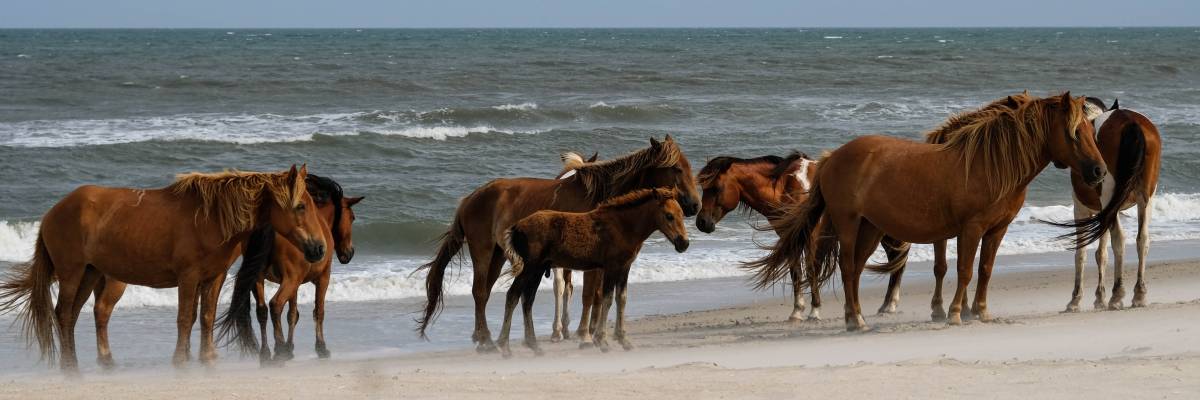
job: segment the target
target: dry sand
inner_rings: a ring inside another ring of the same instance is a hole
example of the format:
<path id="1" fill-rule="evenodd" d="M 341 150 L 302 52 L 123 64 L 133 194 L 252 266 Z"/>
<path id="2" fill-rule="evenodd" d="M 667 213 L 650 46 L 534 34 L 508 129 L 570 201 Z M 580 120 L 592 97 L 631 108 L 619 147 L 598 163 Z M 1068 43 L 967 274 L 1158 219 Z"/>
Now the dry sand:
<path id="1" fill-rule="evenodd" d="M 547 355 L 535 358 L 529 350 L 514 346 L 515 359 L 504 360 L 495 354 L 480 355 L 466 351 L 427 353 L 389 359 L 293 362 L 286 367 L 261 369 L 247 362 L 227 360 L 213 371 L 198 367 L 180 371 L 123 372 L 68 380 L 53 373 L 28 377 L 0 377 L 0 398 L 585 398 L 618 396 L 641 398 L 791 398 L 796 397 L 885 398 L 1200 398 L 1200 261 L 1156 264 L 1148 270 L 1151 306 L 1140 309 L 1062 314 L 1073 281 L 1071 269 L 994 275 L 988 300 L 996 323 L 970 322 L 957 328 L 929 321 L 930 281 L 906 281 L 900 314 L 868 317 L 872 332 L 844 333 L 839 300 L 829 292 L 822 322 L 789 323 L 785 319 L 791 307 L 784 298 L 764 296 L 763 302 L 717 310 L 647 317 L 631 323 L 631 338 L 639 347 L 632 352 L 579 350 L 574 342 L 552 344 L 543 339 Z M 876 290 L 863 292 L 864 310 L 877 307 L 882 294 Z M 1082 304 L 1092 304 L 1091 285 Z"/>

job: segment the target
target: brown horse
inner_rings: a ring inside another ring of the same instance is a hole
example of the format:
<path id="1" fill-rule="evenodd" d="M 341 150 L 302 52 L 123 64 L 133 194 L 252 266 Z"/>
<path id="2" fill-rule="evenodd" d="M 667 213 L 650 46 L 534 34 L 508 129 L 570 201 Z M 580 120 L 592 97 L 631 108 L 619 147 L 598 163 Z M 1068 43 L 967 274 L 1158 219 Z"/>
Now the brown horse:
<path id="1" fill-rule="evenodd" d="M 173 361 L 179 367 L 190 358 L 190 332 L 195 321 L 198 298 L 202 308 L 200 360 L 211 365 L 217 356 L 212 338 L 218 294 L 228 269 L 253 231 L 269 225 L 295 246 L 303 248 L 307 260 L 318 260 L 325 255 L 325 242 L 319 234 L 321 227 L 305 186 L 306 167 L 279 173 L 228 172 L 212 174 L 183 174 L 165 189 L 131 189 L 82 186 L 65 197 L 43 217 L 33 260 L 15 268 L 0 286 L 0 311 L 11 311 L 21 306 L 21 319 L 27 338 L 36 339 L 43 357 L 55 358 L 54 332 L 61 345 L 61 369 L 77 371 L 74 330 L 79 311 L 101 277 L 156 288 L 178 287 L 179 299 L 176 346 Z M 59 282 L 57 305 L 51 299 L 51 283 Z"/>
<path id="2" fill-rule="evenodd" d="M 299 319 L 297 288 L 304 283 L 311 283 L 315 286 L 314 316 L 316 341 L 315 348 L 319 358 L 328 358 L 330 354 L 325 343 L 323 328 L 325 301 L 332 269 L 332 258 L 329 254 L 313 264 L 305 260 L 301 250 L 283 243 L 283 237 L 269 231 L 251 238 L 251 242 L 266 240 L 261 246 L 247 246 L 261 251 L 243 254 L 243 261 L 236 276 L 230 307 L 218 322 L 219 338 L 237 342 L 243 353 L 259 351 L 261 362 L 271 361 L 271 353 L 268 347 L 266 323 L 269 315 L 274 328 L 275 348 L 275 360 L 284 361 L 294 358 L 294 329 Z M 308 189 L 316 204 L 324 228 L 323 233 L 327 242 L 333 243 L 339 263 L 348 264 L 355 254 L 352 238 L 352 229 L 355 216 L 352 207 L 361 201 L 364 197 L 345 197 L 340 185 L 331 179 L 310 174 L 308 178 Z M 260 350 L 251 325 L 251 312 L 250 299 L 253 295 L 257 317 L 263 342 Z M 269 303 L 265 300 L 264 279 L 280 285 Z M 284 302 L 288 303 L 288 329 L 286 343 L 283 338 L 281 316 Z"/>
<path id="3" fill-rule="evenodd" d="M 781 229 L 775 223 L 783 214 L 787 205 L 803 202 L 807 197 L 816 172 L 817 162 L 801 152 L 793 152 L 788 157 L 764 156 L 750 159 L 722 156 L 711 159 L 700 172 L 697 179 L 701 186 L 702 194 L 701 210 L 696 217 L 696 226 L 701 232 L 712 233 L 724 216 L 738 208 L 755 211 L 767 218 L 773 230 Z M 899 298 L 899 287 L 907 255 L 908 245 L 885 238 L 883 242 L 889 261 L 888 265 L 898 265 L 891 273 L 885 301 L 879 309 L 879 313 L 895 313 Z M 793 310 L 788 320 L 797 321 L 805 319 L 802 271 L 793 269 L 790 273 L 793 290 Z M 807 319 L 820 320 L 819 311 L 821 304 L 820 291 L 814 289 L 809 291 L 812 297 L 812 308 Z"/>
<path id="4" fill-rule="evenodd" d="M 505 259 L 499 245 L 507 228 L 522 218 L 541 210 L 587 212 L 602 202 L 623 193 L 640 188 L 671 187 L 679 192 L 678 200 L 687 216 L 694 215 L 700 205 L 688 161 L 676 142 L 668 135 L 662 143 L 651 138 L 649 147 L 616 159 L 584 165 L 566 179 L 517 178 L 494 180 L 477 189 L 461 201 L 449 230 L 442 238 L 435 258 L 417 270 L 428 270 L 426 281 L 427 300 L 422 317 L 418 319 L 417 330 L 422 336 L 441 308 L 443 282 L 446 268 L 465 243 L 469 248 L 474 270 L 472 293 L 475 301 L 475 328 L 472 337 L 481 352 L 495 349 L 486 320 L 485 307 L 495 282 L 500 276 Z"/>
<path id="5" fill-rule="evenodd" d="M 1161 140 L 1157 127 L 1142 114 L 1120 108 L 1115 100 L 1112 107 L 1093 122 L 1098 127 L 1096 143 L 1110 172 L 1098 190 L 1088 186 L 1078 174 L 1071 173 L 1076 223 L 1066 225 L 1078 229 L 1075 235 L 1075 284 L 1073 294 L 1066 311 L 1077 312 L 1082 295 L 1082 278 L 1086 257 L 1083 246 L 1093 241 L 1099 240 L 1096 256 L 1099 274 L 1094 305 L 1095 309 L 1122 309 L 1125 291 L 1123 285 L 1124 232 L 1120 229 L 1119 211 L 1137 205 L 1139 223 L 1137 236 L 1138 268 L 1132 307 L 1146 306 L 1144 274 L 1149 246 L 1148 225 L 1150 219 L 1151 203 L 1156 190 L 1161 156 Z M 1115 276 L 1111 299 L 1105 304 L 1104 276 L 1106 237 L 1105 230 L 1111 236 Z M 1104 104 L 1095 99 L 1101 110 Z"/>
<path id="6" fill-rule="evenodd" d="M 632 349 L 624 328 L 628 273 L 644 242 L 653 232 L 658 231 L 673 243 L 677 252 L 684 252 L 689 245 L 681 206 L 676 200 L 676 191 L 670 188 L 638 190 L 606 201 L 590 212 L 583 213 L 540 211 L 520 220 L 506 232 L 501 245 L 512 266 L 513 282 L 507 293 L 504 322 L 498 339 L 500 350 L 506 358 L 512 356 L 508 344 L 513 311 L 520 299 L 523 308 L 525 331 L 525 345 L 540 355 L 542 351 L 538 345 L 532 319 L 532 305 L 542 276 L 557 266 L 586 271 L 595 270 L 603 272 L 604 301 L 597 307 L 601 310 L 593 343 L 606 353 L 609 349 L 606 323 L 615 292 L 617 299 L 617 313 L 614 337 L 627 351 Z"/>
<path id="7" fill-rule="evenodd" d="M 867 329 L 858 300 L 858 282 L 868 256 L 885 234 L 906 242 L 927 243 L 958 237 L 958 286 L 950 307 L 949 324 L 960 324 L 974 257 L 982 239 L 980 274 L 972 312 L 982 321 L 990 320 L 986 303 L 986 290 L 996 252 L 1008 226 L 1023 203 L 1026 185 L 1051 162 L 1077 170 L 1088 184 L 1098 184 L 1106 174 L 1105 165 L 1094 142 L 1092 123 L 1085 117 L 1084 100 L 1066 95 L 1032 100 L 1013 109 L 1001 107 L 978 110 L 982 115 L 948 134 L 943 144 L 929 144 L 882 136 L 864 136 L 851 141 L 824 157 L 809 200 L 791 209 L 779 222 L 784 228 L 777 242 L 766 257 L 746 264 L 759 271 L 759 277 L 771 278 L 794 266 L 806 261 L 819 271 L 818 283 L 826 282 L 835 268 L 840 268 L 845 294 L 845 320 L 848 331 Z M 837 243 L 818 246 L 818 236 L 833 235 Z"/>

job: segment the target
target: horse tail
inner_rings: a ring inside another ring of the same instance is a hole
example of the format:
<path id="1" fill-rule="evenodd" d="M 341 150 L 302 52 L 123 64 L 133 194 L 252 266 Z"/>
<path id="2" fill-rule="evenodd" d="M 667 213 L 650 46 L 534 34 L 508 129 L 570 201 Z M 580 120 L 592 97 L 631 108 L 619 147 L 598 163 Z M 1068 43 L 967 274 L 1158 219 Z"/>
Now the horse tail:
<path id="1" fill-rule="evenodd" d="M 826 205 L 818 181 L 812 187 L 808 198 L 804 202 L 786 207 L 785 214 L 775 224 L 779 238 L 774 245 L 761 247 L 771 252 L 760 259 L 743 263 L 742 269 L 752 272 L 752 281 L 756 289 L 763 289 L 771 286 L 785 277 L 789 276 L 792 270 L 801 267 L 808 256 L 822 256 L 817 260 L 826 258 L 829 254 L 830 250 L 824 240 L 816 249 L 810 249 L 822 225 L 820 223 Z M 836 245 L 832 252 L 836 253 Z"/>
<path id="2" fill-rule="evenodd" d="M 903 268 L 906 264 L 911 247 L 911 243 L 905 242 L 898 242 L 899 244 L 894 243 L 888 240 L 884 240 L 881 244 L 883 245 L 888 256 L 888 262 L 883 264 L 868 264 L 865 268 L 873 273 L 880 274 L 891 274 Z"/>
<path id="3" fill-rule="evenodd" d="M 1076 231 L 1060 235 L 1057 239 L 1070 241 L 1072 250 L 1081 249 L 1101 238 L 1116 223 L 1122 208 L 1137 187 L 1141 186 L 1144 174 L 1146 145 L 1144 133 L 1138 124 L 1130 123 L 1122 130 L 1120 146 L 1114 174 L 1114 185 L 1112 196 L 1099 212 L 1091 217 L 1070 222 L 1049 222 L 1053 225 L 1075 229 Z"/>
<path id="4" fill-rule="evenodd" d="M 236 274 L 229 308 L 222 314 L 217 323 L 218 341 L 223 342 L 227 345 L 236 343 L 238 350 L 245 354 L 251 354 L 258 351 L 258 342 L 255 336 L 251 312 L 254 308 L 251 302 L 254 292 L 267 267 L 271 264 L 274 247 L 275 230 L 268 225 L 253 232 L 245 245 L 242 258 L 242 263 Z"/>
<path id="5" fill-rule="evenodd" d="M 51 291 L 51 285 L 55 281 L 53 264 L 40 233 L 35 245 L 35 252 L 31 261 L 13 266 L 0 283 L 0 314 L 5 314 L 19 309 L 18 316 L 25 337 L 29 346 L 36 340 L 42 359 L 52 362 L 58 357 L 54 337 L 57 323 Z"/>
<path id="6" fill-rule="evenodd" d="M 447 267 L 459 253 L 465 242 L 465 233 L 462 226 L 461 216 L 462 210 L 460 206 L 448 231 L 441 235 L 438 250 L 433 260 L 419 267 L 414 273 L 423 270 L 429 270 L 426 279 L 425 285 L 427 300 L 421 317 L 417 319 L 417 324 L 416 330 L 421 338 L 427 338 L 426 331 L 428 327 L 441 311 L 443 304 L 443 283 Z"/>
<path id="7" fill-rule="evenodd" d="M 515 226 L 505 231 L 501 245 L 505 256 L 509 261 L 511 265 L 510 272 L 512 276 L 519 276 L 525 267 L 525 263 L 528 253 L 528 239 L 526 234 Z"/>

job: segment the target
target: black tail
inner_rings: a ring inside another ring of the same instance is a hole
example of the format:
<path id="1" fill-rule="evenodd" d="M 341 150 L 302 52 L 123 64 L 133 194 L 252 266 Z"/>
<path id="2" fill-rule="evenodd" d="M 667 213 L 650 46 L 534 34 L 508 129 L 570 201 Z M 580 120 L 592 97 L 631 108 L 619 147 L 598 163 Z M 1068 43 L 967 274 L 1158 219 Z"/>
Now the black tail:
<path id="1" fill-rule="evenodd" d="M 865 268 L 870 271 L 877 274 L 891 274 L 905 267 L 911 246 L 911 243 L 897 241 L 886 236 L 881 243 L 888 257 L 888 262 L 884 264 L 868 264 Z"/>
<path id="2" fill-rule="evenodd" d="M 426 330 L 440 312 L 442 308 L 443 284 L 447 267 L 459 253 L 465 241 L 465 234 L 462 228 L 458 212 L 456 212 L 455 219 L 448 231 L 441 236 L 437 253 L 433 260 L 414 271 L 428 270 L 425 284 L 426 288 L 427 299 L 422 316 L 415 321 L 419 324 L 415 329 L 419 334 L 421 338 L 426 338 Z"/>
<path id="3" fill-rule="evenodd" d="M 236 275 L 229 308 L 222 314 L 217 323 L 218 341 L 228 345 L 236 343 L 239 351 L 245 354 L 256 354 L 259 349 L 252 322 L 252 297 L 257 284 L 261 280 L 266 269 L 272 262 L 275 232 L 271 226 L 268 225 L 252 233 L 246 244 L 241 263 Z"/>
<path id="4" fill-rule="evenodd" d="M 789 276 L 792 270 L 797 270 L 806 264 L 806 258 L 824 259 L 830 252 L 828 241 L 819 239 L 821 226 L 820 222 L 825 208 L 825 204 L 818 181 L 813 185 L 808 198 L 805 202 L 787 207 L 786 214 L 774 223 L 778 228 L 779 239 L 774 245 L 763 247 L 771 252 L 760 259 L 743 263 L 742 268 L 753 273 L 752 281 L 756 289 L 764 289 Z M 812 248 L 813 241 L 817 241 L 817 248 Z M 807 280 L 803 280 L 795 284 L 806 284 Z"/>
<path id="5" fill-rule="evenodd" d="M 1129 123 L 1122 131 L 1116 169 L 1114 176 L 1114 185 L 1112 197 L 1100 212 L 1091 217 L 1070 222 L 1046 222 L 1056 226 L 1075 229 L 1077 231 L 1060 235 L 1057 239 L 1070 241 L 1072 250 L 1081 249 L 1101 238 L 1116 223 L 1122 208 L 1128 200 L 1134 189 L 1140 185 L 1145 165 L 1145 137 L 1140 127 L 1135 123 Z"/>

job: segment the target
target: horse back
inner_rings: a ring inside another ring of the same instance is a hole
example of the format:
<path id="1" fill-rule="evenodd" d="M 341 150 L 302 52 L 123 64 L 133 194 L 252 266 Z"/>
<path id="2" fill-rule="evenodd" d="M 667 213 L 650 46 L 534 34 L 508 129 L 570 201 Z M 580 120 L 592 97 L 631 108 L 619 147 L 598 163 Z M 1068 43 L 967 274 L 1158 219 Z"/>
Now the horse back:
<path id="1" fill-rule="evenodd" d="M 502 238 L 505 230 L 522 219 L 542 210 L 571 211 L 588 211 L 594 206 L 584 196 L 578 184 L 549 179 L 531 178 L 502 178 L 490 181 L 463 199 L 458 208 L 456 219 L 461 223 L 468 242 L 472 240 L 490 240 L 498 244 Z"/>
<path id="2" fill-rule="evenodd" d="M 1139 200 L 1144 201 L 1151 197 L 1156 189 L 1161 157 L 1161 138 L 1156 126 L 1145 116 L 1132 110 L 1119 109 L 1111 111 L 1097 131 L 1096 143 L 1110 175 L 1116 173 L 1117 166 L 1123 157 L 1131 157 L 1131 149 L 1122 149 L 1122 141 L 1125 134 L 1140 134 L 1144 142 L 1142 153 L 1144 162 L 1140 175 L 1133 178 L 1138 180 L 1132 196 L 1121 209 L 1132 207 Z M 1093 210 L 1100 210 L 1099 191 L 1094 187 L 1087 185 L 1079 174 L 1072 171 L 1071 182 L 1076 198 L 1087 207 Z"/>

